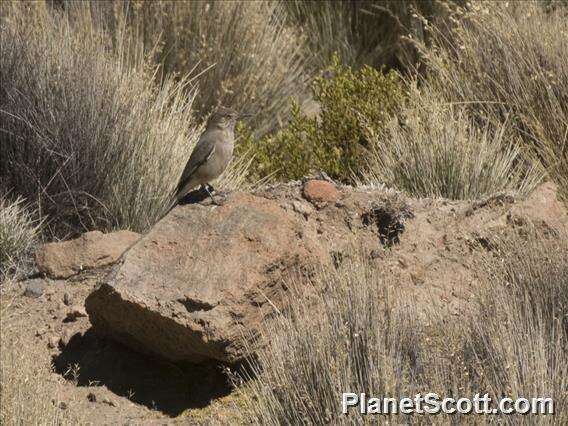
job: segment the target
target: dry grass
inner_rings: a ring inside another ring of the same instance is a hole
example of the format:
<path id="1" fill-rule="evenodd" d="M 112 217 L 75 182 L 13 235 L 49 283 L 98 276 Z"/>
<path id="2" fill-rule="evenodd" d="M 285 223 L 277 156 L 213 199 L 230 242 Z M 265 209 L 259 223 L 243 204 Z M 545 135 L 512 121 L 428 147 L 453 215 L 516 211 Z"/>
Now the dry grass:
<path id="1" fill-rule="evenodd" d="M 15 276 L 26 270 L 29 263 L 31 251 L 38 242 L 41 225 L 24 204 L 24 200 L 20 197 L 11 202 L 6 196 L 0 196 L 0 283 L 7 279 L 8 275 Z"/>
<path id="2" fill-rule="evenodd" d="M 264 336 L 270 344 L 260 352 L 258 364 L 254 363 L 252 369 L 257 378 L 249 382 L 247 390 L 242 394 L 254 424 L 342 424 L 338 409 L 341 393 L 345 391 L 364 392 L 379 395 L 394 395 L 401 391 L 394 387 L 412 388 L 412 378 L 399 376 L 401 369 L 406 371 L 417 355 L 418 340 L 411 306 L 406 306 L 365 263 L 350 261 L 344 263 L 340 272 L 323 272 L 315 287 L 323 285 L 323 290 L 312 304 L 293 303 L 290 315 L 282 315 L 266 328 Z M 322 308 L 314 312 L 314 305 Z"/>
<path id="3" fill-rule="evenodd" d="M 131 0 L 125 3 L 117 2 L 113 9 L 119 14 L 126 14 L 129 27 L 144 44 L 147 50 L 157 45 L 158 50 L 154 60 L 163 65 L 165 73 L 191 74 L 200 73 L 199 90 L 194 101 L 198 110 L 203 116 L 220 104 L 254 115 L 250 122 L 258 137 L 273 130 L 288 118 L 290 97 L 295 97 L 301 102 L 307 96 L 305 61 L 303 42 L 295 29 L 285 25 L 286 13 L 280 1 L 227 1 L 213 2 L 180 0 L 154 2 Z"/>
<path id="4" fill-rule="evenodd" d="M 508 424 L 554 424 L 567 422 L 568 326 L 565 315 L 568 304 L 568 239 L 518 236 L 498 243 L 500 248 L 487 260 L 492 278 L 481 287 L 479 305 L 471 305 L 472 313 L 457 323 L 443 313 L 421 308 L 397 291 L 395 283 L 388 283 L 388 274 L 380 274 L 366 261 L 354 256 L 336 272 L 322 272 L 316 282 L 319 294 L 312 303 L 296 303 L 289 314 L 279 316 L 265 328 L 265 336 L 269 344 L 251 364 L 255 377 L 242 389 L 241 393 L 251 422 L 263 424 L 359 424 L 373 421 L 372 417 L 365 419 L 354 412 L 349 416 L 341 416 L 341 392 L 365 392 L 369 395 L 394 397 L 413 396 L 418 393 L 436 392 L 442 396 L 467 397 L 488 392 L 494 400 L 503 396 L 520 397 L 553 397 L 557 413 L 554 417 L 508 416 L 498 418 Z M 476 416 L 432 417 L 414 416 L 404 420 L 420 424 L 445 424 L 456 421 L 474 424 L 485 419 Z"/>
<path id="5" fill-rule="evenodd" d="M 367 170 L 363 174 L 362 183 L 367 184 L 384 183 L 418 197 L 442 197 L 452 199 L 477 199 L 497 192 L 510 191 L 526 196 L 542 178 L 542 173 L 534 160 L 529 160 L 510 123 L 505 122 L 494 125 L 487 123 L 481 124 L 470 118 L 464 107 L 443 102 L 427 90 L 421 92 L 414 86 L 408 104 L 398 118 L 393 120 L 377 135 L 373 130 L 374 125 L 367 125 L 367 133 L 371 148 Z"/>
<path id="6" fill-rule="evenodd" d="M 437 47 L 431 49 L 421 45 L 421 51 L 430 71 L 430 77 L 423 83 L 447 102 L 461 103 L 466 106 L 472 118 L 499 123 L 509 122 L 524 141 L 540 158 L 551 177 L 558 182 L 566 195 L 568 190 L 568 86 L 568 56 L 565 49 L 568 44 L 568 31 L 566 25 L 568 10 L 564 6 L 546 10 L 541 2 L 474 2 L 470 10 L 462 11 L 449 37 L 446 31 L 428 27 Z"/>
<path id="7" fill-rule="evenodd" d="M 415 17 L 415 11 L 436 20 L 445 18 L 448 11 L 435 0 L 350 0 L 339 2 L 331 0 L 314 1 L 298 0 L 284 1 L 292 23 L 305 35 L 311 66 L 317 70 L 325 69 L 332 61 L 333 55 L 337 54 L 344 64 L 357 68 L 363 65 L 378 67 L 385 65 L 389 67 L 404 68 L 415 63 L 418 59 L 416 50 L 412 43 L 406 43 L 403 37 L 412 34 L 414 38 L 425 41 L 428 34 L 424 32 L 422 22 Z"/>
<path id="8" fill-rule="evenodd" d="M 567 424 L 568 415 L 568 316 L 568 235 L 562 234 L 558 238 L 526 236 L 508 237 L 498 243 L 499 250 L 489 268 L 493 273 L 493 282 L 481 296 L 481 307 L 478 318 L 471 326 L 466 347 L 470 355 L 471 374 L 478 383 L 493 395 L 507 394 L 513 397 L 538 395 L 552 397 L 556 405 L 554 418 L 540 419 L 542 424 Z M 510 424 L 534 424 L 531 418 L 509 419 Z"/>
<path id="9" fill-rule="evenodd" d="M 44 3 L 14 3 L 2 3 L 2 37 L 4 41 L 1 62 L 3 76 L 0 88 L 0 123 L 2 142 L 0 153 L 3 184 L 36 204 L 41 213 L 50 217 L 48 228 L 52 233 L 61 237 L 88 229 L 128 228 L 140 231 L 152 225 L 170 205 L 170 197 L 202 126 L 193 118 L 194 82 L 185 78 L 177 81 L 169 75 L 158 87 L 154 82 L 155 70 L 143 56 L 141 46 L 118 27 L 114 29 L 116 38 L 109 37 L 97 8 L 80 3 L 69 3 L 64 12 L 48 9 Z M 235 186 L 234 182 L 225 182 L 225 186 Z"/>

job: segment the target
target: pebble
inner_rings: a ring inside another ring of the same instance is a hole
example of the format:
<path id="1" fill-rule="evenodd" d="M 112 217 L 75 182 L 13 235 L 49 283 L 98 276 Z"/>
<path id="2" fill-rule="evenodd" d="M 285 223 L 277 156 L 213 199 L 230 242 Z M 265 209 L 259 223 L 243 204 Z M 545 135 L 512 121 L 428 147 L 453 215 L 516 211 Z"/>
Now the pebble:
<path id="1" fill-rule="evenodd" d="M 67 328 L 62 334 L 59 340 L 59 343 L 62 348 L 65 348 L 69 343 L 75 336 L 81 336 L 82 333 L 79 331 L 68 329 Z"/>
<path id="2" fill-rule="evenodd" d="M 104 403 L 110 406 L 112 406 L 114 407 L 118 405 L 112 400 L 107 397 L 105 397 L 104 399 L 103 397 L 102 403 Z"/>
<path id="3" fill-rule="evenodd" d="M 312 207 L 308 205 L 298 201 L 293 201 L 292 204 L 294 211 L 303 215 L 307 218 L 313 211 Z"/>
<path id="4" fill-rule="evenodd" d="M 87 317 L 87 315 L 86 311 L 84 307 L 79 305 L 76 305 L 72 307 L 71 308 L 67 313 L 64 321 L 68 322 L 72 322 L 77 320 L 77 318 Z"/>
<path id="5" fill-rule="evenodd" d="M 57 348 L 59 342 L 59 338 L 55 336 L 50 336 L 47 344 L 49 348 L 53 349 Z"/>
<path id="6" fill-rule="evenodd" d="M 65 292 L 63 296 L 63 301 L 66 306 L 71 306 L 73 302 L 73 301 L 69 293 L 67 292 Z"/>
<path id="7" fill-rule="evenodd" d="M 38 298 L 43 295 L 45 288 L 45 281 L 41 279 L 32 279 L 26 283 L 26 287 L 24 293 L 25 297 Z"/>

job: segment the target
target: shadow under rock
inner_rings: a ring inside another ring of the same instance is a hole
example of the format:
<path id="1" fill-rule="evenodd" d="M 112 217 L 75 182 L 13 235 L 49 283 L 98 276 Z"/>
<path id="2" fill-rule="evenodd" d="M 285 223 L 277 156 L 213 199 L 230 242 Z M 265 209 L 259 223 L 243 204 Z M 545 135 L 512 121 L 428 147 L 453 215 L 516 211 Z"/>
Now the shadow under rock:
<path id="1" fill-rule="evenodd" d="M 222 370 L 222 365 L 215 362 L 180 366 L 172 364 L 137 353 L 117 343 L 97 336 L 91 328 L 84 335 L 76 334 L 59 355 L 55 355 L 52 360 L 56 372 L 68 380 L 77 380 L 77 386 L 92 386 L 103 385 L 117 395 L 129 398 L 132 402 L 143 405 L 151 409 L 160 411 L 169 416 L 174 417 L 191 408 L 202 408 L 208 405 L 212 400 L 230 394 L 231 386 Z M 73 373 L 74 365 L 78 365 L 78 372 Z"/>

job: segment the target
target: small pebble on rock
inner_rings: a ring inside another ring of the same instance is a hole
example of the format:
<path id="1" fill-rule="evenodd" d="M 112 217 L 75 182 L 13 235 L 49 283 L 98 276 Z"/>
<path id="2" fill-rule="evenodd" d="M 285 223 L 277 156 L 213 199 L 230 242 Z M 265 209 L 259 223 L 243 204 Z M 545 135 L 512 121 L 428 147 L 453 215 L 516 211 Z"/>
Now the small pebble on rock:
<path id="1" fill-rule="evenodd" d="M 102 403 L 106 404 L 114 407 L 118 405 L 112 400 L 106 397 L 102 400 Z"/>
<path id="2" fill-rule="evenodd" d="M 67 292 L 65 292 L 63 296 L 63 301 L 66 306 L 70 306 L 72 303 L 73 302 L 71 297 L 69 293 Z"/>
<path id="3" fill-rule="evenodd" d="M 68 329 L 63 332 L 59 340 L 59 343 L 62 348 L 66 347 L 75 335 L 79 335 L 82 334 L 78 331 L 74 331 Z"/>
<path id="4" fill-rule="evenodd" d="M 294 210 L 295 211 L 303 215 L 307 218 L 313 211 L 313 209 L 310 205 L 297 201 L 293 201 L 292 206 Z"/>
<path id="5" fill-rule="evenodd" d="M 310 180 L 304 184 L 303 190 L 303 194 L 305 198 L 309 201 L 318 203 L 327 202 L 336 202 L 339 198 L 339 192 L 333 183 L 327 181 L 317 180 Z"/>

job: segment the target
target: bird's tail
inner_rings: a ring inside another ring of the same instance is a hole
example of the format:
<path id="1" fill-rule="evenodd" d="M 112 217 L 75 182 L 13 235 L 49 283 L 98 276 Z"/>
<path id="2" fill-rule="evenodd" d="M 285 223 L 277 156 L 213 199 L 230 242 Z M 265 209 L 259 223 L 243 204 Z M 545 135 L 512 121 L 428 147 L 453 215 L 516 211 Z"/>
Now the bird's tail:
<path id="1" fill-rule="evenodd" d="M 188 184 L 186 183 L 185 185 L 181 183 L 179 184 L 175 194 L 171 199 L 170 205 L 163 215 L 159 218 L 162 219 L 174 209 L 187 194 L 188 192 L 196 186 L 193 181 Z"/>

